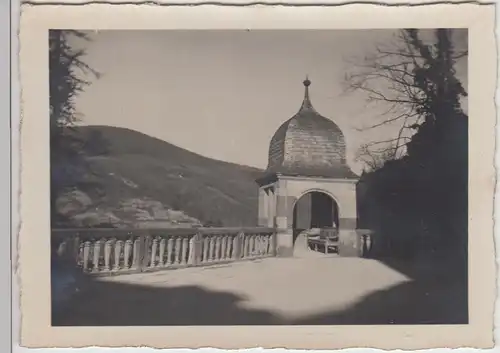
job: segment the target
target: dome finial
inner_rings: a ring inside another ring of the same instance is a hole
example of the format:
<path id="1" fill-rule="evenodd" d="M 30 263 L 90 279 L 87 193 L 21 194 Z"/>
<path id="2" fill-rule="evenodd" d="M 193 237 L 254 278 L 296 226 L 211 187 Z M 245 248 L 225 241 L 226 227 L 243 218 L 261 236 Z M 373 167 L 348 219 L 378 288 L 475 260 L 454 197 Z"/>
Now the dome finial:
<path id="1" fill-rule="evenodd" d="M 305 87 L 309 87 L 311 83 L 311 82 L 308 77 L 308 75 L 306 75 L 306 78 L 303 82 L 303 83 Z"/>
<path id="2" fill-rule="evenodd" d="M 305 85 L 304 99 L 302 105 L 301 110 L 308 109 L 313 109 L 310 101 L 309 94 L 309 87 L 311 83 L 311 82 L 308 77 L 308 75 L 306 75 L 306 79 L 303 81 L 304 87 Z"/>

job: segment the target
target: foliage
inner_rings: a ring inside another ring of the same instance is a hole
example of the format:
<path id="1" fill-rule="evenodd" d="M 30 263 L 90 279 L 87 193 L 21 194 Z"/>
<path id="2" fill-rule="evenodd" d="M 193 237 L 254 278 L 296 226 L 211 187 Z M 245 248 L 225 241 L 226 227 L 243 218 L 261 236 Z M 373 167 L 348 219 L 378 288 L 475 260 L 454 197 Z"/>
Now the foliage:
<path id="1" fill-rule="evenodd" d="M 378 169 L 364 175 L 361 181 L 363 192 L 361 211 L 364 221 L 384 235 L 385 249 L 391 254 L 399 253 L 407 256 L 447 251 L 459 257 L 466 257 L 467 239 L 467 195 L 468 153 L 467 116 L 460 107 L 460 98 L 468 95 L 457 77 L 454 67 L 456 58 L 468 53 L 456 54 L 452 43 L 452 30 L 438 29 L 434 31 L 434 44 L 425 44 L 418 29 L 401 30 L 400 38 L 402 45 L 396 50 L 377 49 L 377 54 L 368 59 L 369 70 L 350 76 L 351 87 L 368 93 L 368 99 L 389 102 L 391 114 L 383 122 L 375 124 L 372 128 L 396 121 L 401 121 L 400 134 L 393 139 L 395 146 L 386 150 L 391 152 L 406 147 L 405 155 L 386 163 Z M 391 90 L 379 91 L 370 84 L 375 77 L 388 83 Z M 416 132 L 402 140 L 402 132 L 408 128 Z M 387 57 L 391 57 L 391 64 L 387 64 Z"/>
<path id="2" fill-rule="evenodd" d="M 75 39 L 88 40 L 87 34 L 73 30 L 50 30 L 49 35 L 49 67 L 50 77 L 49 81 L 50 123 L 51 176 L 51 209 L 52 221 L 56 221 L 60 218 L 55 211 L 55 203 L 59 194 L 69 186 L 65 182 L 72 179 L 86 171 L 88 167 L 82 154 L 82 143 L 74 133 L 72 128 L 79 119 L 79 115 L 75 107 L 75 99 L 90 82 L 82 78 L 89 74 L 98 77 L 98 73 L 87 65 L 83 60 L 85 53 L 84 49 L 76 50 L 69 43 Z"/>
<path id="3" fill-rule="evenodd" d="M 84 79 L 85 75 L 90 73 L 98 77 L 98 73 L 87 65 L 83 60 L 86 51 L 82 49 L 76 50 L 70 44 L 70 40 L 74 37 L 88 41 L 89 39 L 85 33 L 73 30 L 51 30 L 49 33 L 49 58 L 50 80 L 50 115 L 52 132 L 55 133 L 64 127 L 73 126 L 78 119 L 78 115 L 75 106 L 75 98 L 82 90 L 91 83 Z"/>

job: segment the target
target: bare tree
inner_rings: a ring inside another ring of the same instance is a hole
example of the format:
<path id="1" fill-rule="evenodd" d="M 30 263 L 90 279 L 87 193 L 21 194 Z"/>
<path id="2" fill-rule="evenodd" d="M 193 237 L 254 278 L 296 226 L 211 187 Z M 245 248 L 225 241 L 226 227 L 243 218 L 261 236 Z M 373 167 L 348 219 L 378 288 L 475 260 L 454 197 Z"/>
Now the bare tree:
<path id="1" fill-rule="evenodd" d="M 383 167 L 386 162 L 400 157 L 394 153 L 398 151 L 392 144 L 381 150 L 374 150 L 370 149 L 370 144 L 364 144 L 359 148 L 355 157 L 356 161 L 361 162 L 367 167 L 367 171 L 374 171 L 379 169 Z"/>
<path id="2" fill-rule="evenodd" d="M 347 92 L 361 91 L 367 94 L 368 103 L 383 105 L 384 109 L 381 115 L 381 120 L 361 129 L 365 130 L 374 129 L 389 124 L 397 124 L 399 128 L 398 133 L 392 139 L 371 142 L 364 148 L 370 150 L 372 154 L 380 154 L 389 155 L 393 160 L 406 153 L 406 147 L 415 131 L 425 122 L 436 121 L 436 117 L 451 116 L 450 112 L 442 107 L 453 107 L 459 109 L 459 96 L 467 96 L 466 92 L 457 78 L 453 66 L 456 60 L 467 55 L 467 50 L 455 55 L 452 43 L 452 30 L 443 29 L 435 30 L 432 43 L 425 43 L 418 29 L 399 30 L 394 42 L 384 45 L 377 45 L 374 49 L 374 53 L 365 57 L 360 61 L 352 62 L 354 70 L 346 75 Z"/>

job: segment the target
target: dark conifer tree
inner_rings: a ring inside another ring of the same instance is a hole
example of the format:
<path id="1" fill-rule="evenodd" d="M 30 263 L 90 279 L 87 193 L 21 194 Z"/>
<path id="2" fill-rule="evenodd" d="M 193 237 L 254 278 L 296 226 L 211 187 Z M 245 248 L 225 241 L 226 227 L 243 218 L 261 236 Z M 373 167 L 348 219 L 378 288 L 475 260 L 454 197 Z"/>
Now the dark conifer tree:
<path id="1" fill-rule="evenodd" d="M 74 133 L 73 128 L 79 119 L 79 115 L 75 107 L 75 100 L 78 94 L 82 92 L 86 86 L 91 83 L 84 78 L 90 75 L 98 77 L 98 73 L 87 65 L 83 60 L 86 51 L 82 49 L 77 50 L 72 47 L 71 41 L 75 39 L 89 40 L 86 34 L 76 30 L 50 30 L 49 35 L 49 60 L 50 86 L 49 90 L 50 114 L 50 140 L 51 162 L 51 222 L 58 222 L 60 218 L 56 211 L 56 201 L 61 192 L 74 181 L 76 176 L 81 175 L 87 168 L 84 157 L 83 141 Z"/>

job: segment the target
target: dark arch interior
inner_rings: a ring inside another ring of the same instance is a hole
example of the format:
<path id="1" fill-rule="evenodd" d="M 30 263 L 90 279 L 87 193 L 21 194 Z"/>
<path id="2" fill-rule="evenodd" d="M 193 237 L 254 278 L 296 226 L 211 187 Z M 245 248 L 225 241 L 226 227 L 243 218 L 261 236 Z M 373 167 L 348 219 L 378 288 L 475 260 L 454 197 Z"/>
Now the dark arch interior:
<path id="1" fill-rule="evenodd" d="M 293 224 L 294 238 L 305 229 L 331 227 L 334 223 L 338 227 L 339 223 L 338 206 L 334 199 L 325 193 L 317 191 L 313 191 L 302 196 L 296 203 L 293 210 Z"/>

